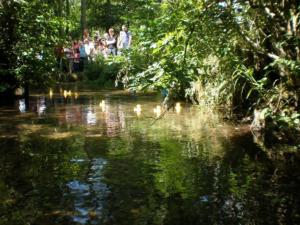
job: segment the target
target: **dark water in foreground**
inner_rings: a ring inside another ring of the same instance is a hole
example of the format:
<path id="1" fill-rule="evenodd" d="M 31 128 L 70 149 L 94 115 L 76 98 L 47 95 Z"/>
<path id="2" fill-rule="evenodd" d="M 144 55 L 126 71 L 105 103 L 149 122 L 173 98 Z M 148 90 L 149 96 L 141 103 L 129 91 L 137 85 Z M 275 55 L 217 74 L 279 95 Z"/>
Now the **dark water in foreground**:
<path id="1" fill-rule="evenodd" d="M 139 225 L 154 225 L 267 224 L 300 224 L 300 177 L 299 154 L 287 153 L 275 157 L 259 148 L 245 127 L 235 127 L 222 122 L 217 115 L 210 111 L 183 105 L 180 112 L 172 110 L 161 119 L 155 122 L 153 109 L 161 100 L 153 95 L 146 95 L 135 97 L 120 91 L 93 92 L 83 91 L 79 95 L 65 98 L 57 93 L 52 97 L 39 95 L 32 96 L 28 110 L 21 99 L 14 107 L 0 107 L 0 225 L 56 225 L 60 224 Z M 137 104 L 141 104 L 142 110 L 140 117 L 133 109 Z M 105 105 L 99 106 L 100 101 L 105 99 Z"/>

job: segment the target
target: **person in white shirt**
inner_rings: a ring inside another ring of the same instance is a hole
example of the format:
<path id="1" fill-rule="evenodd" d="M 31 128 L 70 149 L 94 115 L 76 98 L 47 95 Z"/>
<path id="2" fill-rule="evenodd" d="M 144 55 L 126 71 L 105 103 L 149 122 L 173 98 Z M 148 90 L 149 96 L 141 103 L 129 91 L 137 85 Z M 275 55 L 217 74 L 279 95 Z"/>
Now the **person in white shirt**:
<path id="1" fill-rule="evenodd" d="M 85 40 L 84 46 L 86 54 L 88 58 L 88 60 L 92 60 L 94 52 L 94 43 L 90 40 Z"/>
<path id="2" fill-rule="evenodd" d="M 127 25 L 123 25 L 122 27 L 122 31 L 121 31 L 118 39 L 118 43 L 117 48 L 118 46 L 119 53 L 121 53 L 121 50 L 124 49 L 129 49 L 131 45 L 132 40 L 132 36 L 130 31 L 128 29 Z"/>
<path id="3" fill-rule="evenodd" d="M 85 52 L 87 56 L 87 58 L 90 54 L 90 49 L 89 40 L 84 40 L 84 46 Z"/>

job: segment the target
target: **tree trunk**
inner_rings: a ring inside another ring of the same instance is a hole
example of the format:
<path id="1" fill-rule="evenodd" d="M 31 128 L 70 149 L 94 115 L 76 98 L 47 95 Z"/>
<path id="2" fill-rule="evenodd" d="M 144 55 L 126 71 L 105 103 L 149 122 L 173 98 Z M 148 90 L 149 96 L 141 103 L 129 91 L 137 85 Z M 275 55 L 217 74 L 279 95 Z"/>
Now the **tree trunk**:
<path id="1" fill-rule="evenodd" d="M 68 20 L 70 16 L 70 0 L 66 0 L 66 19 Z M 69 35 L 69 26 L 67 23 L 66 28 L 66 34 Z"/>
<path id="2" fill-rule="evenodd" d="M 84 31 L 87 27 L 86 13 L 87 7 L 87 1 L 85 0 L 81 0 L 81 31 L 83 36 L 84 32 Z"/>
<path id="3" fill-rule="evenodd" d="M 25 81 L 24 87 L 24 91 L 25 105 L 27 111 L 29 108 L 29 94 L 30 96 L 29 89 L 29 82 L 27 81 Z"/>
<path id="4" fill-rule="evenodd" d="M 113 17 L 111 9 L 111 1 L 109 0 L 107 0 L 105 4 L 105 18 L 104 16 L 107 25 L 106 28 L 107 31 L 113 24 Z"/>

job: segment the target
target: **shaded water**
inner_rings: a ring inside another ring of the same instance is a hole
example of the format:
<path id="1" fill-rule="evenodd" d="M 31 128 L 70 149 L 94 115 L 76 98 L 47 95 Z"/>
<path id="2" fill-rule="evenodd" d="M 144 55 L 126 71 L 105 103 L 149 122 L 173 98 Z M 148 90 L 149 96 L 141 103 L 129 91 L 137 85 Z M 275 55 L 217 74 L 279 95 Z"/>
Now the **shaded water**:
<path id="1" fill-rule="evenodd" d="M 160 103 L 160 98 L 153 95 L 134 96 L 120 91 L 111 91 L 95 92 L 83 91 L 76 96 L 63 97 L 63 93 L 55 95 L 51 98 L 46 95 L 31 96 L 29 109 L 23 100 L 17 101 L 14 107 L 0 107 L 0 224 L 19 225 L 93 224 L 116 225 L 177 225 L 220 224 L 300 224 L 299 167 L 299 155 L 290 153 L 276 158 L 272 157 L 253 142 L 253 138 L 246 126 L 235 127 L 220 120 L 219 116 L 211 111 L 183 105 L 180 112 L 172 110 L 156 121 L 153 108 Z M 140 116 L 133 109 L 137 104 L 141 104 L 142 111 Z M 98 104 L 105 99 L 105 105 Z"/>

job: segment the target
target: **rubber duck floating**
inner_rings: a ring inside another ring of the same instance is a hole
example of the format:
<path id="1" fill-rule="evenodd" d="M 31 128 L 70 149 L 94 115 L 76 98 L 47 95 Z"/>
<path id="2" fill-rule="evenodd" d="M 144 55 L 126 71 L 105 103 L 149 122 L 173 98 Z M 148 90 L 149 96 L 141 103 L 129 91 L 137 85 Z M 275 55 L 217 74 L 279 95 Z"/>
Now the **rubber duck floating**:
<path id="1" fill-rule="evenodd" d="M 153 110 L 157 117 L 159 117 L 161 115 L 162 109 L 161 111 L 161 106 L 155 106 L 157 107 L 153 109 L 155 110 Z"/>
<path id="2" fill-rule="evenodd" d="M 135 111 L 138 116 L 141 114 L 142 109 L 140 104 L 137 104 L 135 108 L 134 106 L 134 113 Z"/>
<path id="3" fill-rule="evenodd" d="M 178 103 L 176 103 L 175 107 L 176 113 L 180 113 L 181 111 L 181 105 L 178 101 Z"/>

